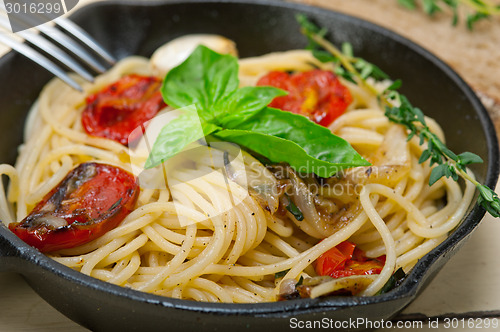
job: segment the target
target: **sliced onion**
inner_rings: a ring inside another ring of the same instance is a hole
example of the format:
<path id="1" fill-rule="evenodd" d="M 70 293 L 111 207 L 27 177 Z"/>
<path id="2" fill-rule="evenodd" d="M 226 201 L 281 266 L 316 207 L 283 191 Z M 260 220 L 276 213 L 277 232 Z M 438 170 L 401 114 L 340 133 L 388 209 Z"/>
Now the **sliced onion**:
<path id="1" fill-rule="evenodd" d="M 279 295 L 284 296 L 289 295 L 295 292 L 296 290 L 296 285 L 297 281 L 293 279 L 285 279 L 281 282 L 280 286 L 280 290 Z"/>

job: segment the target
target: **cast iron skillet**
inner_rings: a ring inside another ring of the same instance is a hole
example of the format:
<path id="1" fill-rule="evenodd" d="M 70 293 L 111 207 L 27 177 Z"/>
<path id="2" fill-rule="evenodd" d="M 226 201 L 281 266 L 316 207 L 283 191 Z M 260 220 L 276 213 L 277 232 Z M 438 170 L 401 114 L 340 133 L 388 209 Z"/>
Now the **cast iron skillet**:
<path id="1" fill-rule="evenodd" d="M 132 1 L 97 3 L 76 12 L 72 18 L 119 58 L 132 54 L 150 56 L 154 50 L 168 40 L 189 33 L 212 33 L 221 34 L 236 41 L 241 56 L 253 56 L 270 52 L 304 47 L 306 40 L 300 33 L 294 17 L 297 12 L 303 12 L 330 31 L 329 38 L 336 43 L 350 41 L 353 45 L 355 53 L 378 65 L 395 78 L 400 78 L 404 81 L 403 93 L 443 126 L 451 149 L 458 152 L 473 151 L 484 159 L 486 163 L 474 167 L 478 180 L 490 186 L 495 186 L 498 173 L 498 148 L 494 128 L 486 112 L 469 87 L 448 67 L 428 52 L 396 34 L 364 21 L 322 9 L 281 2 L 233 1 L 162 2 L 136 3 Z M 280 330 L 288 329 L 291 316 L 301 320 L 319 320 L 326 318 L 338 321 L 360 318 L 378 320 L 392 317 L 410 303 L 477 226 L 484 214 L 482 209 L 471 206 L 467 217 L 446 241 L 419 261 L 401 286 L 384 295 L 371 297 L 332 297 L 260 304 L 206 304 L 160 297 L 123 288 L 93 279 L 52 261 L 14 236 L 6 227 L 0 225 L 0 270 L 20 272 L 37 293 L 58 310 L 76 322 L 93 330 L 208 330 L 229 331 L 238 328 Z M 0 60 L 0 129 L 2 136 L 0 143 L 0 162 L 14 163 L 22 136 L 22 129 L 26 113 L 44 85 L 51 77 L 47 72 L 20 56 L 10 53 Z"/>

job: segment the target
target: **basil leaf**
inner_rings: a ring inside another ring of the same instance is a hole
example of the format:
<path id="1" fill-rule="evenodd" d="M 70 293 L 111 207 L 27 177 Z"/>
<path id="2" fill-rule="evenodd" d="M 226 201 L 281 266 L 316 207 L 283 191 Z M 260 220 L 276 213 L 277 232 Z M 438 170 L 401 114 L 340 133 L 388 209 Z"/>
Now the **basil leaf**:
<path id="1" fill-rule="evenodd" d="M 244 130 L 232 129 L 225 129 L 212 134 L 217 138 L 234 143 L 247 148 L 265 157 L 273 162 L 285 162 L 300 173 L 314 173 L 321 177 L 331 177 L 343 168 L 364 165 L 369 165 L 366 161 L 364 163 L 360 162 L 358 164 L 336 163 L 321 160 L 310 155 L 297 143 L 279 137 L 261 133 Z M 325 151 L 323 157 L 329 154 L 329 151 Z"/>
<path id="2" fill-rule="evenodd" d="M 238 63 L 236 58 L 230 55 L 221 55 L 203 46 L 198 46 L 188 59 L 168 73 L 162 87 L 162 94 L 166 103 L 173 107 L 188 107 L 192 104 L 196 109 L 188 109 L 184 114 L 167 124 L 161 131 L 154 144 L 145 166 L 151 168 L 179 153 L 188 145 L 199 139 L 211 134 L 220 139 L 236 143 L 256 152 L 274 162 L 287 162 L 299 172 L 309 173 L 313 172 L 322 177 L 330 177 L 342 168 L 369 165 L 346 141 L 334 135 L 327 129 L 312 122 L 304 116 L 266 107 L 275 97 L 285 95 L 285 91 L 272 87 L 249 87 L 238 89 Z"/>
<path id="3" fill-rule="evenodd" d="M 249 119 L 264 108 L 276 97 L 285 95 L 289 92 L 273 87 L 262 86 L 260 87 L 248 87 L 240 88 L 227 98 L 217 105 L 216 115 L 218 122 L 222 126 L 226 128 L 233 128 Z"/>
<path id="4" fill-rule="evenodd" d="M 256 115 L 233 129 L 237 129 L 274 136 L 297 144 L 310 156 L 318 160 L 334 164 L 343 168 L 357 166 L 366 166 L 370 164 L 355 151 L 348 142 L 337 136 L 332 134 L 330 130 L 322 126 L 316 124 L 304 116 L 272 108 L 266 107 Z M 269 159 L 274 162 L 279 162 L 284 160 Z M 252 145 L 244 145 L 249 148 L 253 149 Z"/>
<path id="5" fill-rule="evenodd" d="M 163 98 L 168 105 L 177 108 L 184 107 L 195 103 L 200 110 L 199 115 L 207 121 L 213 119 L 214 115 L 210 113 L 210 109 L 219 101 L 233 93 L 239 87 L 238 70 L 238 63 L 236 57 L 229 55 L 222 55 L 211 50 L 204 46 L 200 45 L 193 52 L 184 62 L 170 71 L 167 75 L 165 79 L 161 90 Z"/>
<path id="6" fill-rule="evenodd" d="M 167 160 L 183 150 L 187 146 L 192 143 L 220 129 L 220 127 L 207 122 L 202 121 L 194 108 L 185 108 L 183 114 L 166 124 L 161 130 L 153 145 L 152 151 L 149 155 L 144 167 L 147 169 L 152 168 Z"/>

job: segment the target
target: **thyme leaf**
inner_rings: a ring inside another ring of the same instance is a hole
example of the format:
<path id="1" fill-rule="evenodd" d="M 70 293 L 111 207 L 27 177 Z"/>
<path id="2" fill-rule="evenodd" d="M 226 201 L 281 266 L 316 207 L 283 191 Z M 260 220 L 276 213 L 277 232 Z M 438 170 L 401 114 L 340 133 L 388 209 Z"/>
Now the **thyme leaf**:
<path id="1" fill-rule="evenodd" d="M 461 5 L 469 11 L 466 15 L 466 25 L 469 30 L 473 30 L 474 24 L 479 21 L 496 15 L 500 15 L 500 6 L 489 3 L 487 0 L 420 0 L 422 10 L 426 13 L 431 16 L 438 12 L 443 11 L 443 7 L 448 7 L 453 13 L 452 25 L 456 26 L 459 20 L 458 9 Z M 397 0 L 399 4 L 408 9 L 415 10 L 418 6 L 418 0 Z"/>

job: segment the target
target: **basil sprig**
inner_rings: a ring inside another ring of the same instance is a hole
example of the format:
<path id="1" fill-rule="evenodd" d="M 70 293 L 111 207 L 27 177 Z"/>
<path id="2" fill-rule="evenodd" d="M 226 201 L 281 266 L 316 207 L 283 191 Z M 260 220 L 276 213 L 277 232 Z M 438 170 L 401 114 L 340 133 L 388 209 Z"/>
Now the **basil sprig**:
<path id="1" fill-rule="evenodd" d="M 144 168 L 152 168 L 179 153 L 188 145 L 206 136 L 212 135 L 216 138 L 235 143 L 257 153 L 272 162 L 286 162 L 301 173 L 313 173 L 322 177 L 330 177 L 340 170 L 346 168 L 370 165 L 346 141 L 332 134 L 328 129 L 316 124 L 303 116 L 266 107 L 276 97 L 286 95 L 285 91 L 272 87 L 249 87 L 239 88 L 237 59 L 230 55 L 221 55 L 200 44 L 185 62 L 170 71 L 165 78 L 161 91 L 166 104 L 176 108 L 182 108 L 183 114 L 163 127 L 153 146 Z"/>

